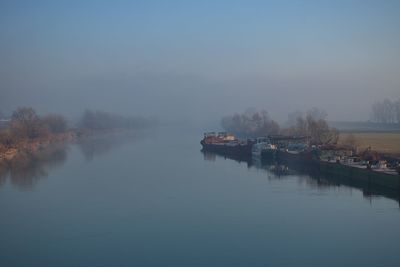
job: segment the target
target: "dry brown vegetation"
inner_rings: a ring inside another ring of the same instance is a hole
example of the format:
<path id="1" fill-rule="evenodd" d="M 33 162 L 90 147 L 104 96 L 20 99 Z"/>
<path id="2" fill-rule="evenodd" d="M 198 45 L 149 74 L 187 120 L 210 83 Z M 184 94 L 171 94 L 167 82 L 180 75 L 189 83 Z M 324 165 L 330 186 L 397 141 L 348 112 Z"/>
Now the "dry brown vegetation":
<path id="1" fill-rule="evenodd" d="M 359 133 L 355 132 L 349 133 L 340 133 L 339 144 L 343 144 L 354 137 L 355 143 L 359 150 L 363 150 L 369 147 L 373 150 L 377 151 L 381 153 L 390 154 L 400 154 L 400 133 L 385 133 L 369 132 Z"/>
<path id="2" fill-rule="evenodd" d="M 79 129 L 68 129 L 66 120 L 62 115 L 52 114 L 44 116 L 39 116 L 33 108 L 29 107 L 22 107 L 15 110 L 12 114 L 11 119 L 7 126 L 0 129 L 0 161 L 5 160 L 9 161 L 15 157 L 22 151 L 27 151 L 31 153 L 35 153 L 50 144 L 67 141 L 70 141 L 88 134 L 92 131 L 104 131 L 141 129 L 150 128 L 156 124 L 155 119 L 147 119 L 139 117 L 125 117 L 118 115 L 100 111 L 93 111 L 87 110 L 82 117 Z"/>

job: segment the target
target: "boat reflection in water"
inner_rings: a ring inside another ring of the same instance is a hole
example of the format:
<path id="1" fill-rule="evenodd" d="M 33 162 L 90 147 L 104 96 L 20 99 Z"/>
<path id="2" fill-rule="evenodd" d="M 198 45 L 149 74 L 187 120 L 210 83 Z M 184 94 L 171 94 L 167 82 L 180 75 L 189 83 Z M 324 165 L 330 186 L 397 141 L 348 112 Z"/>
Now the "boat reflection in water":
<path id="1" fill-rule="evenodd" d="M 279 160 L 270 159 L 268 160 L 261 160 L 258 158 L 248 158 L 246 159 L 224 155 L 202 150 L 204 160 L 215 161 L 219 158 L 229 160 L 234 160 L 238 162 L 245 163 L 249 169 L 255 169 L 265 171 L 266 175 L 269 179 L 274 179 L 293 178 L 295 175 L 301 182 L 306 184 L 311 187 L 322 189 L 332 187 L 343 187 L 354 188 L 360 190 L 365 198 L 371 201 L 375 198 L 384 197 L 394 200 L 400 204 L 400 188 L 396 189 L 392 189 L 374 184 L 369 180 L 362 180 L 349 176 L 342 176 L 325 171 L 316 165 L 304 164 L 292 162 L 279 162 Z"/>

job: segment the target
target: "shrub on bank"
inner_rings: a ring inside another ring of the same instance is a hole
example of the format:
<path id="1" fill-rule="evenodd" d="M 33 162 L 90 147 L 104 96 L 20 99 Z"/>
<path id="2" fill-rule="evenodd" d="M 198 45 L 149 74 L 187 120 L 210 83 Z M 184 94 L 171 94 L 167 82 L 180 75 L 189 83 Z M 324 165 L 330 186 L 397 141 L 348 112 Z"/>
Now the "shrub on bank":
<path id="1" fill-rule="evenodd" d="M 38 116 L 36 112 L 33 108 L 29 107 L 23 107 L 15 110 L 12 114 L 10 122 L 5 129 L 0 130 L 0 145 L 4 148 L 9 148 L 18 144 L 18 142 L 25 140 L 30 140 L 42 138 L 47 138 L 51 133 L 56 134 L 63 133 L 67 131 L 67 125 L 66 121 L 64 117 L 60 115 L 49 115 L 42 117 Z"/>

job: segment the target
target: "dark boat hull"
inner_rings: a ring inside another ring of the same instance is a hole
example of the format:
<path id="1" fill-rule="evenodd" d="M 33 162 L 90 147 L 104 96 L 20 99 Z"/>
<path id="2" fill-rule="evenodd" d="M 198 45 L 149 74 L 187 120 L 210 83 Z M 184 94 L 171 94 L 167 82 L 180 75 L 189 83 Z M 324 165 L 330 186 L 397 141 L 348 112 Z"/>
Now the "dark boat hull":
<path id="1" fill-rule="evenodd" d="M 301 152 L 296 154 L 291 153 L 284 151 L 277 151 L 277 153 L 276 157 L 279 162 L 288 163 L 309 164 L 315 164 L 318 162 L 318 158 L 314 151 Z"/>
<path id="2" fill-rule="evenodd" d="M 203 142 L 201 142 L 204 151 L 207 151 L 217 153 L 223 155 L 231 156 L 237 158 L 241 158 L 245 159 L 247 158 L 251 158 L 252 145 L 250 144 L 238 144 L 234 145 L 226 144 L 207 144 Z"/>
<path id="3" fill-rule="evenodd" d="M 277 150 L 275 149 L 270 149 L 266 150 L 263 150 L 261 153 L 261 160 L 266 162 L 274 161 L 276 158 L 277 154 Z"/>
<path id="4" fill-rule="evenodd" d="M 396 189 L 400 188 L 400 175 L 387 174 L 387 173 L 370 170 L 342 164 L 322 161 L 319 161 L 318 167 L 320 172 L 329 174 L 341 177 L 346 177 L 351 179 L 370 183 L 376 185 Z"/>

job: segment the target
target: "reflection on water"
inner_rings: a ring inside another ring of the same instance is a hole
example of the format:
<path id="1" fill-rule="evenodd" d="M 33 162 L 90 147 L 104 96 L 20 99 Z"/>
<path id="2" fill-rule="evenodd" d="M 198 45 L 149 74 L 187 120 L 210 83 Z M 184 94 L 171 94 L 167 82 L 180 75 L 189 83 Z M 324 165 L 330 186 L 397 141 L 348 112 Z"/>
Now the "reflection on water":
<path id="1" fill-rule="evenodd" d="M 8 181 L 14 186 L 22 190 L 27 189 L 31 189 L 39 180 L 48 176 L 51 169 L 62 165 L 67 160 L 68 148 L 72 144 L 60 143 L 41 149 L 40 151 L 33 153 L 19 153 L 14 159 L 9 162 L 0 161 L 0 187 L 5 185 Z M 132 142 L 143 136 L 136 133 L 125 133 L 103 134 L 86 137 L 79 140 L 76 144 L 86 159 L 90 161 L 97 155 L 105 154 L 112 150 L 120 147 L 129 142 Z"/>
<path id="2" fill-rule="evenodd" d="M 112 133 L 95 135 L 88 137 L 80 139 L 77 143 L 77 145 L 87 161 L 92 161 L 96 155 L 101 155 L 106 154 L 112 150 L 119 148 L 128 143 L 136 141 L 144 136 L 142 132 L 126 132 L 122 133 Z"/>
<path id="3" fill-rule="evenodd" d="M 204 160 L 209 161 L 216 161 L 217 158 L 231 159 L 236 161 L 239 162 L 245 162 L 249 168 L 255 163 L 247 157 L 239 157 L 232 155 L 226 155 L 218 154 L 216 153 L 203 150 L 200 151 L 204 154 L 203 155 Z"/>
<path id="4" fill-rule="evenodd" d="M 253 168 L 259 170 L 265 171 L 266 175 L 269 179 L 281 179 L 287 177 L 293 177 L 294 174 L 299 180 L 299 182 L 303 183 L 310 187 L 322 190 L 326 188 L 337 187 L 346 187 L 359 189 L 363 194 L 364 197 L 370 201 L 378 197 L 385 197 L 396 201 L 400 204 L 400 191 L 384 187 L 374 185 L 368 182 L 361 181 L 357 179 L 351 179 L 351 177 L 344 177 L 323 172 L 314 166 L 298 164 L 290 164 L 290 165 L 274 161 L 263 161 L 252 159 L 243 160 L 243 159 L 234 158 L 206 151 L 202 151 L 205 160 L 210 161 L 214 161 L 218 158 L 228 159 L 246 163 L 249 169 Z"/>
<path id="5" fill-rule="evenodd" d="M 0 186 L 4 185 L 8 179 L 12 185 L 13 185 L 20 189 L 30 189 L 42 178 L 48 176 L 50 170 L 55 167 L 62 165 L 67 158 L 67 146 L 64 144 L 57 144 L 40 150 L 40 151 L 33 153 L 21 153 L 19 154 L 9 162 L 4 162 L 0 163 Z"/>
<path id="6" fill-rule="evenodd" d="M 400 259 L 396 249 L 400 246 L 399 213 L 398 203 L 386 198 L 374 199 L 372 203 L 366 202 L 360 191 L 369 187 L 353 183 L 347 186 L 346 181 L 337 181 L 296 167 L 273 163 L 225 160 L 216 154 L 200 154 L 198 136 L 167 127 L 148 138 L 139 139 L 132 136 L 124 140 L 119 137 L 103 138 L 97 135 L 94 140 L 82 139 L 64 149 L 64 165 L 55 169 L 42 167 L 49 175 L 35 184 L 34 191 L 22 192 L 12 185 L 9 170 L 1 181 L 6 184 L 0 190 L 0 266 L 367 266 L 397 266 Z M 370 189 L 366 194 L 391 195 L 381 191 L 375 192 Z M 33 164 L 46 166 L 45 160 L 35 160 Z M 42 172 L 36 171 L 32 172 L 39 178 Z"/>

